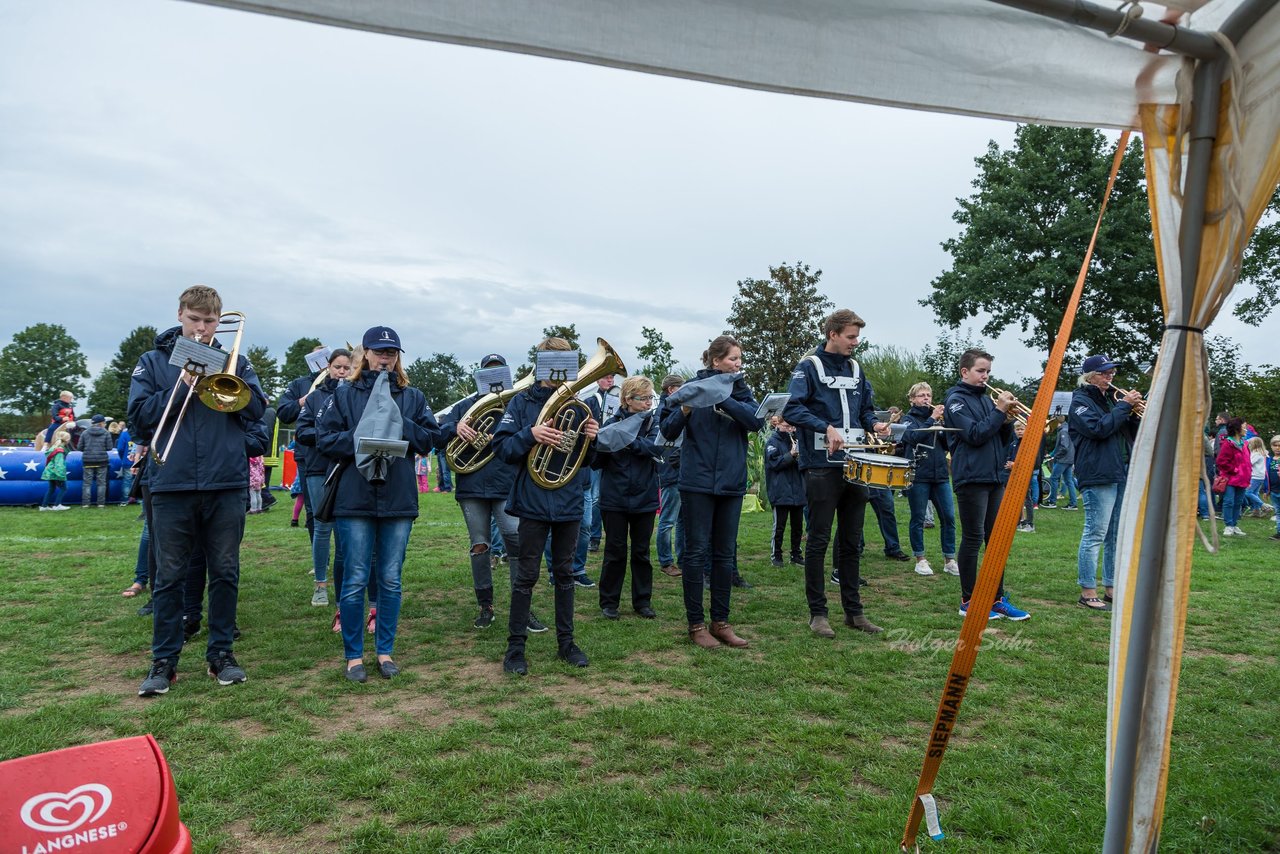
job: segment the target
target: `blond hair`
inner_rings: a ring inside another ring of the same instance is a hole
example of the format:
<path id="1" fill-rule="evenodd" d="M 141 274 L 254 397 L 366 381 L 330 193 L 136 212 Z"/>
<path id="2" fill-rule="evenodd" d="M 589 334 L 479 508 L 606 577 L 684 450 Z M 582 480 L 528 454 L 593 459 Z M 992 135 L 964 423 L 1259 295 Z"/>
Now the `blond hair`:
<path id="1" fill-rule="evenodd" d="M 652 394 L 654 390 L 652 381 L 649 377 L 642 375 L 628 376 L 622 383 L 620 393 L 623 400 L 627 400 L 637 395 L 646 393 Z"/>
<path id="2" fill-rule="evenodd" d="M 1252 451 L 1265 451 L 1265 446 L 1260 436 L 1254 436 L 1247 441 L 1247 447 Z"/>
<path id="3" fill-rule="evenodd" d="M 395 382 L 400 389 L 411 385 L 403 364 L 403 351 L 397 351 L 397 357 L 392 369 L 396 378 Z M 354 383 L 369 366 L 367 351 L 362 351 L 359 361 L 355 365 L 349 379 Z"/>
<path id="4" fill-rule="evenodd" d="M 928 391 L 932 395 L 932 389 L 929 383 L 925 382 L 918 382 L 910 387 L 907 397 L 908 402 L 918 394 L 924 391 Z"/>
<path id="5" fill-rule="evenodd" d="M 179 305 L 179 310 L 188 309 L 205 312 L 211 315 L 222 315 L 222 303 L 220 295 L 214 288 L 204 285 L 193 285 L 185 290 L 180 296 Z"/>

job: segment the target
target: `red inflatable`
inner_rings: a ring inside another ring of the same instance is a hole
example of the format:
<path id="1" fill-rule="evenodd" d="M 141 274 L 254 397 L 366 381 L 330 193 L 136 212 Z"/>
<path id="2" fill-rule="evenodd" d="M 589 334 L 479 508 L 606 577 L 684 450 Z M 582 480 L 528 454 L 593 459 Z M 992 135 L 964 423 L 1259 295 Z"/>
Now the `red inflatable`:
<path id="1" fill-rule="evenodd" d="M 0 763 L 0 836 L 5 854 L 49 854 L 53 852 L 74 852 L 78 854 L 115 854 L 119 852 L 146 852 L 150 854 L 174 854 L 193 850 L 190 835 L 179 819 L 176 789 L 166 762 L 155 740 L 148 735 L 53 751 Z"/>

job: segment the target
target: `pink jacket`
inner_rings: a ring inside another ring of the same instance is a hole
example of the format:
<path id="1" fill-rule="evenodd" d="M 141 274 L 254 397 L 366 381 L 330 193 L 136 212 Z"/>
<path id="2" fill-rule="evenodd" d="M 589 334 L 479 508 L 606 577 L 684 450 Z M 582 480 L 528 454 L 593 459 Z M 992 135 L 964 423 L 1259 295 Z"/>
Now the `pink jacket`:
<path id="1" fill-rule="evenodd" d="M 1252 465 L 1249 451 L 1242 445 L 1236 445 L 1234 440 L 1225 436 L 1221 441 L 1216 461 L 1217 471 L 1219 475 L 1227 475 L 1227 485 L 1244 488 L 1249 488 L 1252 472 Z"/>

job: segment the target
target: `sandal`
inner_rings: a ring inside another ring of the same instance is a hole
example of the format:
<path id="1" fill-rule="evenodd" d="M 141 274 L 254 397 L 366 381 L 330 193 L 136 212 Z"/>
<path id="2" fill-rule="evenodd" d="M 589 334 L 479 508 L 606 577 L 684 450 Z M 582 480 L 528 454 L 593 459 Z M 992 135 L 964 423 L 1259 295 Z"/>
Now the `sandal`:
<path id="1" fill-rule="evenodd" d="M 1101 599 L 1097 597 L 1087 597 L 1081 596 L 1078 600 L 1079 605 L 1088 609 L 1099 611 L 1111 611 L 1110 606 Z"/>
<path id="2" fill-rule="evenodd" d="M 145 589 L 143 586 L 135 582 L 127 589 L 121 593 L 121 596 L 125 598 L 132 598 Z"/>

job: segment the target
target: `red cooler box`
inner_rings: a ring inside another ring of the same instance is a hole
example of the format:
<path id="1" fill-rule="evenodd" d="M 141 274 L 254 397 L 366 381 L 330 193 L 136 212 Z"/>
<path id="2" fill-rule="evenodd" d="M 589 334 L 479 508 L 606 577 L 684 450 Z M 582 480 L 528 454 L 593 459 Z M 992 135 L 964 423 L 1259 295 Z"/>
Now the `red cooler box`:
<path id="1" fill-rule="evenodd" d="M 179 819 L 175 785 L 159 746 L 149 735 L 76 747 L 12 760 L 0 764 L 0 854 L 47 854 L 51 852 L 74 852 L 78 854 L 115 854 L 119 852 L 141 852 L 171 854 L 193 850 L 190 835 Z"/>

